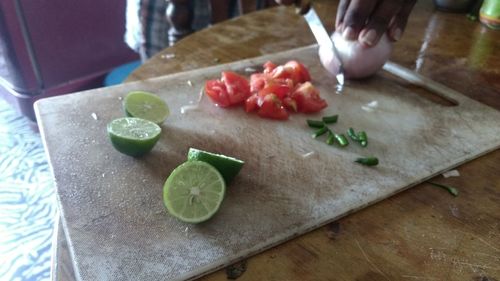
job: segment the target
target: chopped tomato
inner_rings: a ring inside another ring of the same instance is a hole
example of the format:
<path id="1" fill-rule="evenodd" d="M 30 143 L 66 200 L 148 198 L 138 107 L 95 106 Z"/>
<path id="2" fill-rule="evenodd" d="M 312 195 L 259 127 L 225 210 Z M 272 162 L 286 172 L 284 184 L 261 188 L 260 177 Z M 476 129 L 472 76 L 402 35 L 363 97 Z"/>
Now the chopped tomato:
<path id="1" fill-rule="evenodd" d="M 221 107 L 227 107 L 231 105 L 228 95 L 226 86 L 221 80 L 215 79 L 213 80 L 208 80 L 205 85 L 205 91 L 208 96 L 212 99 L 215 104 Z"/>
<path id="2" fill-rule="evenodd" d="M 285 66 L 291 68 L 296 74 L 300 83 L 305 83 L 303 82 L 311 81 L 311 78 L 309 72 L 305 66 L 299 62 L 293 60 L 286 63 Z"/>
<path id="3" fill-rule="evenodd" d="M 250 89 L 251 93 L 256 93 L 264 88 L 268 82 L 268 81 L 272 79 L 269 74 L 261 73 L 255 73 L 250 76 Z"/>
<path id="4" fill-rule="evenodd" d="M 207 94 L 218 106 L 225 107 L 244 103 L 244 107 L 246 112 L 256 111 L 259 116 L 266 118 L 279 119 L 281 120 L 288 119 L 289 112 L 297 112 L 310 113 L 319 111 L 327 106 L 326 101 L 321 98 L 317 89 L 309 82 L 311 78 L 309 73 L 305 66 L 299 62 L 292 60 L 283 65 L 277 65 L 269 61 L 263 65 L 263 72 L 251 74 L 249 81 L 236 73 L 229 71 L 222 72 L 222 79 L 206 81 L 205 90 Z"/>
<path id="5" fill-rule="evenodd" d="M 309 82 L 305 82 L 297 87 L 293 93 L 292 92 L 291 98 L 296 101 L 297 105 L 297 111 L 305 113 L 311 113 L 319 111 L 328 106 L 327 105 L 326 101 L 322 99 L 319 95 L 319 91 Z"/>
<path id="6" fill-rule="evenodd" d="M 291 91 L 292 90 L 290 86 L 281 84 L 272 84 L 265 87 L 257 93 L 259 97 L 264 97 L 269 94 L 274 94 L 281 100 L 282 100 L 287 96 L 288 96 Z"/>
<path id="7" fill-rule="evenodd" d="M 246 99 L 245 104 L 245 111 L 247 112 L 251 112 L 256 110 L 259 108 L 258 103 L 259 98 L 257 94 L 254 94 L 252 95 Z"/>
<path id="8" fill-rule="evenodd" d="M 205 91 L 210 98 L 220 107 L 227 107 L 232 105 L 236 105 L 244 102 L 250 94 L 250 87 L 249 83 L 246 78 L 233 72 L 227 71 L 222 73 L 221 79 L 208 80 L 205 85 Z"/>
<path id="9" fill-rule="evenodd" d="M 294 83 L 291 79 L 279 78 L 272 78 L 270 74 L 260 73 L 255 73 L 250 76 L 250 89 L 251 93 L 257 93 L 265 88 L 269 87 L 270 86 L 275 87 L 275 85 L 283 86 L 282 88 L 286 87 L 289 89 L 289 93 L 294 87 Z"/>
<path id="10" fill-rule="evenodd" d="M 221 81 L 225 83 L 227 90 L 229 100 L 231 105 L 238 104 L 244 102 L 249 95 L 250 97 L 250 87 L 249 83 L 246 78 L 233 72 L 227 71 L 226 72 L 222 72 L 222 76 Z"/>
<path id="11" fill-rule="evenodd" d="M 283 103 L 285 107 L 285 108 L 291 111 L 296 112 L 298 111 L 297 106 L 297 102 L 290 97 L 286 97 L 283 99 Z"/>
<path id="12" fill-rule="evenodd" d="M 288 113 L 281 101 L 275 94 L 268 94 L 263 98 L 262 103 L 258 111 L 259 116 L 267 118 L 283 120 L 288 119 Z"/>
<path id="13" fill-rule="evenodd" d="M 283 65 L 278 66 L 272 70 L 270 74 L 272 78 L 277 79 L 291 79 L 295 85 L 306 82 L 311 80 L 310 75 L 305 66 L 300 63 L 296 61 L 290 61 Z"/>
<path id="14" fill-rule="evenodd" d="M 274 70 L 277 66 L 277 65 L 270 61 L 266 61 L 268 62 L 264 63 L 263 67 L 264 67 L 263 73 L 268 74 L 272 72 L 272 70 Z"/>

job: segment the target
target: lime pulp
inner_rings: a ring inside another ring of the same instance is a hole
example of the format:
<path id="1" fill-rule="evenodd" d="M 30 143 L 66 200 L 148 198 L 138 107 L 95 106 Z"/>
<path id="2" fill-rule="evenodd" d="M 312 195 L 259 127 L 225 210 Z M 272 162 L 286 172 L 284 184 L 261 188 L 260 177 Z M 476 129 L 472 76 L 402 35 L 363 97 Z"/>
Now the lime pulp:
<path id="1" fill-rule="evenodd" d="M 114 148 L 121 152 L 130 156 L 136 157 L 141 156 L 149 152 L 155 145 L 159 139 L 161 134 L 161 128 L 155 123 L 144 119 L 129 117 L 122 117 L 124 118 L 113 119 L 107 126 L 108 135 Z"/>
<path id="2" fill-rule="evenodd" d="M 148 120 L 153 122 L 159 124 L 163 123 L 170 113 L 168 106 L 165 101 L 158 96 L 154 94 L 142 91 L 134 91 L 126 94 L 123 105 L 125 112 L 127 116 L 140 118 Z"/>
<path id="3" fill-rule="evenodd" d="M 164 203 L 169 213 L 180 220 L 189 223 L 201 223 L 211 218 L 219 209 L 224 198 L 226 187 L 224 179 L 218 171 L 214 167 L 207 163 L 200 161 L 188 161 L 174 169 L 164 184 L 163 195 Z"/>

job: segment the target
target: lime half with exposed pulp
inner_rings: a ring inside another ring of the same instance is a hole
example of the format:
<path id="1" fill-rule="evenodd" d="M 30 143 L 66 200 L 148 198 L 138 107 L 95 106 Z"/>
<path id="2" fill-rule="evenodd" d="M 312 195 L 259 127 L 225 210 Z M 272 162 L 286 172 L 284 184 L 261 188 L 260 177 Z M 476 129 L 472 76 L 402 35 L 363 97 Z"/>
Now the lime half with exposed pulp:
<path id="1" fill-rule="evenodd" d="M 140 91 L 133 91 L 126 95 L 123 103 L 125 112 L 127 116 L 140 118 L 148 120 L 153 122 L 159 124 L 163 123 L 170 113 L 168 106 L 165 101 L 158 96 L 154 94 L 146 92 Z"/>
<path id="2" fill-rule="evenodd" d="M 141 156 L 147 153 L 152 149 L 159 139 L 161 134 L 161 128 L 155 123 L 141 118 L 123 117 L 124 118 L 119 118 L 112 121 L 107 125 L 107 131 L 112 144 L 117 150 L 130 156 L 136 157 Z"/>
<path id="3" fill-rule="evenodd" d="M 228 184 L 239 172 L 244 164 L 244 161 L 231 157 L 220 154 L 213 153 L 193 148 L 190 148 L 188 152 L 188 161 L 195 160 L 202 161 L 210 164 L 216 168 L 221 174 L 224 178 Z"/>
<path id="4" fill-rule="evenodd" d="M 211 218 L 219 209 L 224 198 L 226 187 L 224 179 L 218 171 L 214 167 L 207 163 L 200 161 L 188 161 L 174 169 L 164 184 L 163 195 L 164 203 L 169 213 L 180 220 L 189 223 L 198 223 L 203 222 Z"/>

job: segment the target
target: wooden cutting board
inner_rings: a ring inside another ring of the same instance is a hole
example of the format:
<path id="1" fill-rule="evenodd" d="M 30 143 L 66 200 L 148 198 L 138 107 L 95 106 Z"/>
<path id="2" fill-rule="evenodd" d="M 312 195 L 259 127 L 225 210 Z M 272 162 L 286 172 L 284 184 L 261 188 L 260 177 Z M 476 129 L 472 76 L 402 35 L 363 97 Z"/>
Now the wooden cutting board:
<path id="1" fill-rule="evenodd" d="M 409 71 L 403 71 L 407 78 L 438 89 L 459 105 L 449 107 L 437 104 L 426 99 L 384 75 L 378 75 L 365 81 L 349 82 L 340 95 L 335 93 L 335 82 L 321 67 L 316 54 L 316 45 L 258 58 L 143 81 L 40 100 L 35 104 L 38 120 L 56 182 L 63 222 L 78 280 L 184 280 L 198 277 L 309 231 L 399 192 L 446 170 L 500 147 L 500 112 L 427 80 L 416 79 Z M 180 113 L 183 106 L 196 104 L 205 80 L 219 77 L 221 71 L 231 69 L 244 74 L 247 67 L 259 68 L 267 59 L 281 64 L 291 59 L 299 59 L 309 68 L 315 84 L 330 106 L 316 115 L 295 114 L 286 122 L 269 120 L 245 113 L 242 108 L 219 109 L 207 97 L 203 98 L 196 109 Z M 189 146 L 236 157 L 246 161 L 244 168 L 228 189 L 227 196 L 218 214 L 208 222 L 198 225 L 181 223 L 167 214 L 162 201 L 163 183 L 174 168 L 185 161 Z M 119 153 L 113 149 L 106 134 L 106 123 L 123 116 L 122 99 L 130 90 L 146 90 L 157 94 L 169 103 L 172 114 L 164 124 L 161 139 L 152 152 L 143 158 L 135 159 Z M 305 120 L 339 113 L 339 122 L 330 128 L 343 133 L 350 127 L 368 132 L 369 144 L 365 149 L 354 143 L 345 148 L 325 145 L 324 139 L 313 139 Z M 356 157 L 374 155 L 381 161 L 377 167 L 365 167 L 353 162 Z"/>

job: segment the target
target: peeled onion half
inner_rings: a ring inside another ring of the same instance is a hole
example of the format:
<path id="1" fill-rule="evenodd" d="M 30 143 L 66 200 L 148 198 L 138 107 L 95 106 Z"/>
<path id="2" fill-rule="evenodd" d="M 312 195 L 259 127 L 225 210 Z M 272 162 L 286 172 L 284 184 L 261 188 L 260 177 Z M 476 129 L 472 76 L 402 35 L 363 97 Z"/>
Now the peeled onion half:
<path id="1" fill-rule="evenodd" d="M 376 45 L 372 47 L 368 47 L 364 46 L 356 40 L 354 41 L 346 41 L 339 32 L 334 32 L 331 37 L 340 55 L 344 68 L 344 74 L 346 78 L 364 78 L 372 75 L 380 69 L 389 58 L 392 51 L 392 44 L 389 40 L 388 36 L 384 34 Z M 324 45 L 320 45 L 319 52 L 319 56 L 322 64 L 331 74 L 336 75 L 339 69 L 339 62 L 331 49 Z"/>

